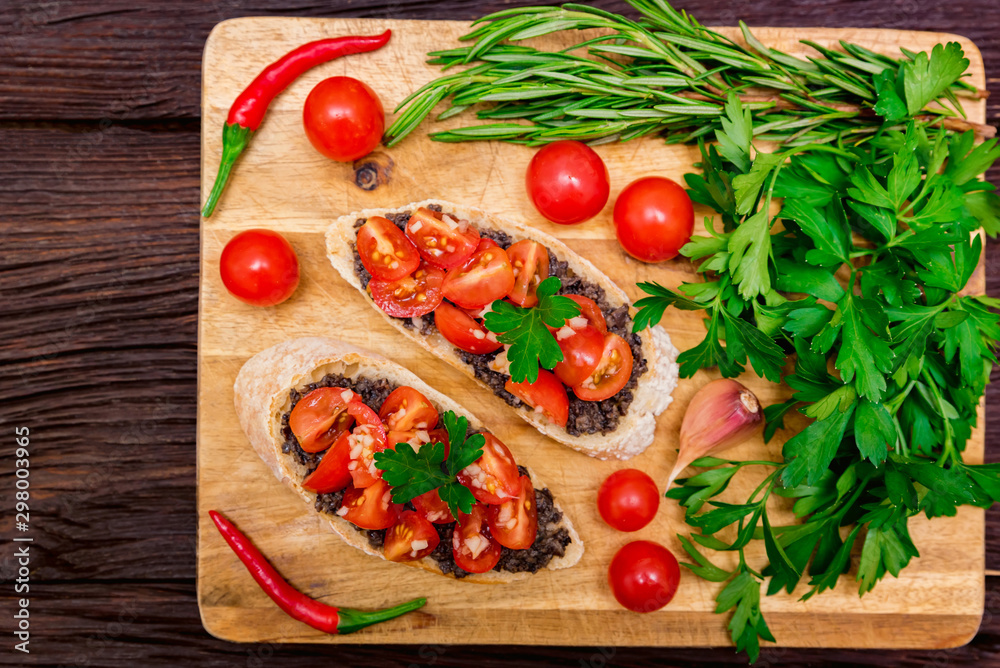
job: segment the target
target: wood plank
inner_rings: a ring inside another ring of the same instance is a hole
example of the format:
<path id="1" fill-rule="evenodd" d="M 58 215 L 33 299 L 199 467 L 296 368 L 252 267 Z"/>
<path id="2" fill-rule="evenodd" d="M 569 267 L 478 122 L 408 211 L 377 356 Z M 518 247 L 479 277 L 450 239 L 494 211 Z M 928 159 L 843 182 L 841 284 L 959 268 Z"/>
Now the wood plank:
<path id="1" fill-rule="evenodd" d="M 296 41 L 332 34 L 394 30 L 393 41 L 383 50 L 304 76 L 273 104 L 263 132 L 243 161 L 214 217 L 203 222 L 199 349 L 199 601 L 206 628 L 219 637 L 246 642 L 271 641 L 341 642 L 268 612 L 267 601 L 233 559 L 204 514 L 210 507 L 226 511 L 298 586 L 317 597 L 340 591 L 370 607 L 434 592 L 435 600 L 421 615 L 353 637 L 351 642 L 508 642 L 511 630 L 490 623 L 500 606 L 521 643 L 588 642 L 599 636 L 619 645 L 698 645 L 727 643 L 725 624 L 712 613 L 717 586 L 688 577 L 668 609 L 640 617 L 621 610 L 606 587 L 606 566 L 615 550 L 629 539 L 648 537 L 681 553 L 675 532 L 684 528 L 680 507 L 667 502 L 651 525 L 633 536 L 617 535 L 602 524 L 593 507 L 593 493 L 610 471 L 632 465 L 665 480 L 684 406 L 699 386 L 718 373 L 702 372 L 678 385 L 675 404 L 661 417 L 655 445 L 626 464 L 594 461 L 543 438 L 513 415 L 499 400 L 404 340 L 333 272 L 324 255 L 323 233 L 331 218 L 366 207 L 393 206 L 431 196 L 475 205 L 527 222 L 555 235 L 603 269 L 634 298 L 636 280 L 658 280 L 672 286 L 694 274 L 687 260 L 645 266 L 626 257 L 613 238 L 609 208 L 587 224 L 565 229 L 542 221 L 527 202 L 521 183 L 531 150 L 520 146 L 477 143 L 442 147 L 418 133 L 386 153 L 394 165 L 389 181 L 370 192 L 353 185 L 353 166 L 330 163 L 310 148 L 301 130 L 301 105 L 308 91 L 326 75 L 348 73 L 374 83 L 387 109 L 437 73 L 422 63 L 428 27 L 425 23 L 353 20 L 245 19 L 218 25 L 206 46 L 203 119 L 202 189 L 208 192 L 221 148 L 209 129 L 219 125 L 242 80 Z M 588 550 L 578 566 L 502 587 L 482 588 L 372 559 L 318 529 L 317 516 L 278 483 L 247 445 L 232 409 L 232 383 L 239 366 L 252 354 L 291 335 L 329 334 L 381 351 L 451 396 L 457 396 L 550 485 L 582 535 Z M 859 600 L 851 583 L 802 604 L 793 597 L 771 597 L 764 606 L 779 643 L 790 646 L 949 647 L 966 642 L 979 626 L 983 592 L 983 512 L 967 507 L 953 519 L 911 520 L 910 529 L 924 556 Z M 244 306 L 226 294 L 214 270 L 222 247 L 235 231 L 263 224 L 286 234 L 299 253 L 304 278 L 294 298 L 272 310 Z M 648 140 L 598 147 L 613 176 L 612 197 L 633 178 L 656 172 L 679 180 L 695 159 L 695 149 Z M 756 29 L 763 42 L 791 51 L 803 36 L 828 43 L 842 38 L 887 52 L 902 44 L 920 51 L 951 36 L 885 31 Z M 682 350 L 704 336 L 699 316 L 672 310 L 663 324 Z M 778 400 L 786 391 L 746 373 L 742 379 L 766 404 Z M 778 456 L 780 439 L 766 446 L 759 439 L 734 450 L 734 458 Z M 758 481 L 751 476 L 734 480 L 724 500 L 742 500 Z M 965 41 L 973 82 L 983 82 L 982 66 L 974 46 Z M 468 26 L 447 21 L 433 26 L 444 39 L 462 34 Z M 982 458 L 982 433 L 970 441 L 965 457 L 974 463 Z M 972 119 L 983 119 L 985 104 L 968 107 Z M 391 590 L 369 587 L 372 580 L 394 583 Z M 479 629 L 474 639 L 462 632 L 471 622 Z M 788 514 L 790 504 L 777 501 L 774 512 Z M 337 554 L 337 574 L 329 573 L 330 554 Z M 758 564 L 764 549 L 756 545 L 750 557 Z M 981 274 L 972 289 L 984 288 Z"/>

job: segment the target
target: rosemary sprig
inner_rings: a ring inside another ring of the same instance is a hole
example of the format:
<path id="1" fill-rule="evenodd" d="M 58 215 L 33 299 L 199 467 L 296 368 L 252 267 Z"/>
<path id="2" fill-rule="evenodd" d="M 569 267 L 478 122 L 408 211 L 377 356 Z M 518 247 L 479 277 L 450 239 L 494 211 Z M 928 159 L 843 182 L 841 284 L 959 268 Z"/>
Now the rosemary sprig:
<path id="1" fill-rule="evenodd" d="M 765 46 L 740 22 L 744 45 L 707 28 L 663 0 L 625 0 L 642 14 L 639 21 L 585 5 L 517 8 L 491 14 L 473 23 L 473 30 L 462 38 L 469 46 L 429 53 L 430 63 L 440 65 L 444 72 L 460 66 L 472 66 L 433 80 L 406 98 L 395 111 L 402 112 L 386 133 L 386 145 L 393 146 L 414 130 L 443 99 L 451 104 L 437 119 L 450 118 L 478 105 L 477 118 L 494 122 L 430 134 L 437 141 L 499 140 L 536 145 L 562 139 L 576 139 L 596 143 L 623 141 L 654 133 L 665 135 L 669 143 L 691 142 L 720 128 L 728 93 L 735 92 L 754 117 L 755 138 L 796 146 L 833 141 L 839 137 L 874 134 L 884 120 L 877 106 L 887 87 L 900 80 L 900 70 L 913 66 L 919 55 L 904 50 L 902 59 L 893 59 L 843 41 L 840 52 L 806 41 L 818 54 L 805 60 Z M 974 129 L 983 136 L 992 136 L 993 128 L 964 121 L 958 97 L 982 94 L 961 79 L 928 100 L 917 120 L 923 123 L 939 123 L 952 130 Z M 596 29 L 607 33 L 560 51 L 542 50 L 514 43 L 560 31 Z"/>

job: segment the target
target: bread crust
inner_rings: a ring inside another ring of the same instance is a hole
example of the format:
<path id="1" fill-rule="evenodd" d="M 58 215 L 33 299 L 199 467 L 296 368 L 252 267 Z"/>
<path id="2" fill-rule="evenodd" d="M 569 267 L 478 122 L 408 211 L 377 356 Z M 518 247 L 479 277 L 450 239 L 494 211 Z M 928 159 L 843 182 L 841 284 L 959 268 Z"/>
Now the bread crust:
<path id="1" fill-rule="evenodd" d="M 243 365 L 234 384 L 235 407 L 242 427 L 251 445 L 275 476 L 313 509 L 317 494 L 304 489 L 300 483 L 306 472 L 306 468 L 282 452 L 281 417 L 290 409 L 290 390 L 316 382 L 334 371 L 349 377 L 363 375 L 372 378 L 383 378 L 395 384 L 413 387 L 426 396 L 440 411 L 449 410 L 468 418 L 471 427 L 478 430 L 486 429 L 481 421 L 448 397 L 430 387 L 411 372 L 379 355 L 337 340 L 318 337 L 305 337 L 282 342 L 257 354 Z M 370 555 L 385 559 L 382 551 L 371 546 L 363 533 L 359 532 L 346 519 L 324 513 L 320 518 L 344 541 Z M 552 558 L 546 569 L 568 568 L 578 562 L 583 553 L 583 542 L 564 512 L 559 526 L 566 528 L 572 540 L 563 556 Z M 528 578 L 532 573 L 491 572 L 465 576 L 461 581 L 495 584 Z M 401 563 L 443 575 L 431 556 L 421 560 Z M 536 490 L 545 486 L 530 469 L 529 474 Z M 554 498 L 557 509 L 562 510 Z"/>
<path id="2" fill-rule="evenodd" d="M 598 268 L 557 239 L 526 225 L 490 214 L 480 209 L 434 199 L 429 199 L 395 208 L 367 209 L 339 217 L 329 227 L 326 234 L 326 247 L 328 259 L 341 276 L 362 294 L 375 310 L 398 331 L 465 374 L 492 393 L 492 389 L 475 377 L 472 368 L 461 360 L 452 344 L 436 331 L 427 337 L 419 333 L 419 326 L 408 330 L 398 319 L 388 316 L 375 304 L 367 290 L 363 289 L 354 269 L 355 221 L 373 216 L 389 216 L 402 211 L 413 211 L 422 206 L 439 205 L 443 211 L 469 221 L 478 228 L 485 227 L 500 230 L 511 236 L 514 240 L 530 239 L 543 244 L 578 274 L 604 289 L 609 303 L 614 307 L 630 303 L 626 294 Z M 607 434 L 570 435 L 563 427 L 552 424 L 530 408 L 511 408 L 523 419 L 547 436 L 578 451 L 602 460 L 612 458 L 626 460 L 642 452 L 653 442 L 656 424 L 655 418 L 670 406 L 678 378 L 677 351 L 666 331 L 656 325 L 639 333 L 648 369 L 638 380 L 633 400 L 615 431 Z"/>

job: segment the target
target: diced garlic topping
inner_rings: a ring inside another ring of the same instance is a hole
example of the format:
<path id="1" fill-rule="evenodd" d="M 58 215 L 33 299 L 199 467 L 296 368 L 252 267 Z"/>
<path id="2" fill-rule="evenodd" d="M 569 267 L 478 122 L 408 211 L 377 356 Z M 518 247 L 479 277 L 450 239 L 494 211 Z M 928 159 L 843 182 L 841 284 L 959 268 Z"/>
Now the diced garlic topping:
<path id="1" fill-rule="evenodd" d="M 509 364 L 507 357 L 507 351 L 510 346 L 505 346 L 504 350 L 501 352 L 487 365 L 490 370 L 507 375 L 510 375 Z"/>
<path id="2" fill-rule="evenodd" d="M 576 334 L 575 330 L 568 326 L 565 326 L 556 331 L 556 336 L 557 340 L 561 341 L 573 336 Z"/>
<path id="3" fill-rule="evenodd" d="M 412 232 L 416 233 L 417 232 L 423 227 L 423 222 L 419 220 L 417 220 L 412 224 L 410 228 Z"/>
<path id="4" fill-rule="evenodd" d="M 567 320 L 568 324 L 571 328 L 578 329 L 582 328 L 588 324 L 587 318 L 581 316 L 577 316 Z"/>
<path id="5" fill-rule="evenodd" d="M 476 329 L 472 329 L 471 332 L 474 338 L 478 340 L 483 340 L 486 338 L 486 334 L 482 330 Z"/>
<path id="6" fill-rule="evenodd" d="M 477 558 L 489 545 L 489 541 L 479 535 L 475 535 L 465 540 L 465 545 L 469 550 L 473 559 Z"/>
<path id="7" fill-rule="evenodd" d="M 349 403 L 353 399 L 354 393 L 349 390 L 345 390 L 341 394 L 341 398 L 345 403 Z"/>
<path id="8" fill-rule="evenodd" d="M 425 539 L 423 540 L 416 540 L 411 542 L 411 549 L 414 555 L 421 550 L 425 549 L 429 546 L 429 542 Z"/>
<path id="9" fill-rule="evenodd" d="M 458 222 L 454 220 L 450 215 L 444 214 L 442 217 L 442 221 L 446 223 L 450 230 L 454 230 L 458 228 Z"/>
<path id="10" fill-rule="evenodd" d="M 491 331 L 487 331 L 486 335 L 486 339 L 494 343 L 498 343 L 498 340 L 495 334 Z"/>
<path id="11" fill-rule="evenodd" d="M 348 513 L 348 508 L 345 506 L 341 506 L 336 512 L 337 515 L 343 517 Z"/>

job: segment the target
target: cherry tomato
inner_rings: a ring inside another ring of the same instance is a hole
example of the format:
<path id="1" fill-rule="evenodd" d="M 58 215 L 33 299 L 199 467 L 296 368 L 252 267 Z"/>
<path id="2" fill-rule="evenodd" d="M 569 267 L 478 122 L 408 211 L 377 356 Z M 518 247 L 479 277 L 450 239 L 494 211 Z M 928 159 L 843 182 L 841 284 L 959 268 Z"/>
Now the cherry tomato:
<path id="1" fill-rule="evenodd" d="M 483 354 L 495 351 L 503 345 L 479 322 L 463 310 L 443 302 L 434 312 L 435 325 L 443 337 L 463 351 L 475 354 Z"/>
<path id="2" fill-rule="evenodd" d="M 441 442 L 444 446 L 445 458 L 449 453 L 449 444 L 447 431 L 443 428 L 427 430 L 389 431 L 387 435 L 387 448 L 395 450 L 398 443 L 409 443 L 415 452 L 419 452 L 420 448 L 427 443 L 434 443 Z"/>
<path id="3" fill-rule="evenodd" d="M 491 534 L 495 540 L 503 546 L 513 549 L 526 549 L 532 546 L 537 535 L 538 522 L 536 502 L 534 488 L 528 476 L 520 476 L 522 488 L 517 498 L 511 499 L 498 506 L 489 506 L 488 511 L 488 518 Z"/>
<path id="4" fill-rule="evenodd" d="M 568 397 L 565 386 L 550 372 L 540 368 L 537 381 L 533 383 L 523 382 L 515 382 L 509 378 L 505 384 L 505 389 L 542 414 L 552 423 L 565 427 L 568 419 Z"/>
<path id="5" fill-rule="evenodd" d="M 637 180 L 627 186 L 617 198 L 614 208 L 613 219 L 617 237 L 623 249 L 634 258 L 646 262 L 658 262 L 674 258 L 682 246 L 688 242 L 693 232 L 694 218 L 693 206 L 689 196 L 681 186 L 669 179 L 661 177 L 646 177 Z"/>
<path id="6" fill-rule="evenodd" d="M 344 433 L 348 432 L 355 419 L 345 410 L 348 404 L 359 399 L 357 394 L 347 388 L 326 387 L 315 389 L 298 401 L 289 416 L 289 426 L 304 451 L 310 453 L 320 452 L 328 448 Z"/>
<path id="7" fill-rule="evenodd" d="M 414 511 L 406 511 L 401 513 L 397 522 L 386 533 L 384 541 L 383 552 L 385 558 L 390 561 L 399 562 L 419 560 L 431 554 L 440 542 L 440 536 L 429 521 Z"/>
<path id="8" fill-rule="evenodd" d="M 421 256 L 428 262 L 443 269 L 449 269 L 460 265 L 476 250 L 480 240 L 478 231 L 467 223 L 463 225 L 444 214 L 421 207 L 410 218 L 406 227 L 406 236 L 413 242 Z"/>
<path id="9" fill-rule="evenodd" d="M 620 531 L 629 532 L 636 531 L 650 524 L 658 509 L 660 496 L 656 483 L 645 473 L 636 469 L 625 469 L 613 473 L 603 482 L 598 492 L 597 503 L 600 515 L 608 525 Z"/>
<path id="10" fill-rule="evenodd" d="M 608 171 L 600 156 L 588 146 L 580 142 L 569 140 L 560 140 L 547 145 L 537 151 L 530 162 L 526 175 L 526 188 L 530 199 L 541 215 L 552 222 L 565 225 L 580 223 L 597 215 L 607 203 L 610 189 Z"/>
<path id="11" fill-rule="evenodd" d="M 512 266 L 504 249 L 497 247 L 476 252 L 462 264 L 448 271 L 442 288 L 444 297 L 462 307 L 471 308 L 488 304 L 507 295 L 513 289 L 515 282 Z"/>
<path id="12" fill-rule="evenodd" d="M 303 479 L 302 487 L 318 494 L 340 491 L 352 482 L 352 477 L 348 468 L 350 461 L 350 432 L 344 431 L 335 443 L 324 455 L 318 467 Z"/>
<path id="13" fill-rule="evenodd" d="M 537 291 L 538 284 L 549 276 L 549 257 L 546 248 L 540 243 L 530 240 L 521 240 L 511 245 L 506 251 L 512 266 L 515 279 L 514 288 L 507 294 L 512 302 L 527 309 L 538 304 Z"/>
<path id="14" fill-rule="evenodd" d="M 375 467 L 374 454 L 387 448 L 386 433 L 380 419 L 376 413 L 367 406 L 359 401 L 355 401 L 347 405 L 348 412 L 355 417 L 357 423 L 349 439 L 351 461 L 348 466 L 356 488 L 365 488 L 381 480 L 382 472 Z"/>
<path id="15" fill-rule="evenodd" d="M 606 320 L 602 312 L 594 300 L 575 294 L 567 294 L 562 296 L 569 298 L 578 304 L 581 309 L 581 316 L 588 320 L 588 324 L 594 327 L 600 331 L 602 335 L 607 333 L 607 327 Z"/>
<path id="16" fill-rule="evenodd" d="M 433 311 L 443 301 L 441 288 L 444 277 L 444 271 L 423 262 L 413 273 L 395 281 L 385 281 L 373 279 L 369 282 L 369 288 L 373 299 L 384 312 L 393 317 L 412 317 L 425 315 Z"/>
<path id="17" fill-rule="evenodd" d="M 484 250 L 487 248 L 496 248 L 500 246 L 493 239 L 486 237 L 482 237 L 477 245 L 476 252 Z"/>
<path id="18" fill-rule="evenodd" d="M 379 416 L 385 423 L 388 430 L 393 431 L 426 430 L 432 429 L 438 424 L 439 416 L 438 411 L 423 394 L 411 387 L 403 386 L 392 391 L 384 401 L 379 411 Z"/>
<path id="19" fill-rule="evenodd" d="M 387 219 L 379 216 L 371 216 L 358 231 L 356 246 L 363 265 L 373 278 L 385 281 L 396 281 L 414 272 L 420 264 L 420 257 L 416 248 L 396 225 Z"/>
<path id="20" fill-rule="evenodd" d="M 452 536 L 453 556 L 457 565 L 464 570 L 471 573 L 483 573 L 492 569 L 498 563 L 502 550 L 501 546 L 490 534 L 486 516 L 487 512 L 485 507 L 481 504 L 474 504 L 469 514 L 459 513 L 456 526 Z"/>
<path id="21" fill-rule="evenodd" d="M 633 356 L 629 345 L 618 335 L 609 332 L 605 339 L 603 351 L 601 359 L 591 376 L 572 388 L 577 397 L 586 401 L 601 401 L 614 395 L 624 387 L 631 376 L 633 365 Z"/>
<path id="22" fill-rule="evenodd" d="M 378 479 L 373 484 L 363 488 L 351 486 L 347 488 L 343 496 L 341 508 L 336 511 L 337 515 L 364 529 L 373 530 L 387 529 L 395 524 L 403 506 L 391 502 L 391 488 L 384 480 Z"/>
<path id="23" fill-rule="evenodd" d="M 554 375 L 564 384 L 571 387 L 582 382 L 592 374 L 601 360 L 603 352 L 605 337 L 598 329 L 589 325 L 577 328 L 566 325 L 555 332 L 557 342 L 563 354 L 564 359 L 556 364 L 553 370 Z"/>
<path id="24" fill-rule="evenodd" d="M 345 76 L 327 78 L 316 85 L 306 99 L 303 112 L 303 121 L 307 137 L 318 152 L 331 159 L 340 162 L 352 162 L 370 153 L 380 143 L 385 127 L 385 113 L 378 95 L 365 83 Z"/>
<path id="25" fill-rule="evenodd" d="M 272 306 L 287 300 L 294 292 L 299 284 L 300 274 L 298 259 L 293 248 L 283 236 L 273 231 L 262 229 L 254 229 L 239 233 L 226 244 L 220 258 L 220 272 L 223 283 L 228 291 L 239 300 L 255 306 Z"/>
<path id="26" fill-rule="evenodd" d="M 437 524 L 446 524 L 456 521 L 449 508 L 441 499 L 437 489 L 435 489 L 414 498 L 412 502 L 417 512 L 424 516 L 428 521 Z"/>
<path id="27" fill-rule="evenodd" d="M 661 545 L 648 541 L 634 541 L 621 548 L 613 558 L 609 567 L 609 581 L 613 594 L 620 604 L 632 611 L 643 613 L 661 609 L 671 601 L 677 590 L 680 574 L 678 562 L 672 553 Z"/>
<path id="28" fill-rule="evenodd" d="M 469 489 L 477 500 L 485 504 L 496 505 L 518 496 L 521 492 L 520 474 L 514 459 L 508 448 L 497 438 L 491 434 L 484 432 L 485 442 L 482 456 L 472 464 L 461 470 L 457 475 L 458 481 Z"/>

